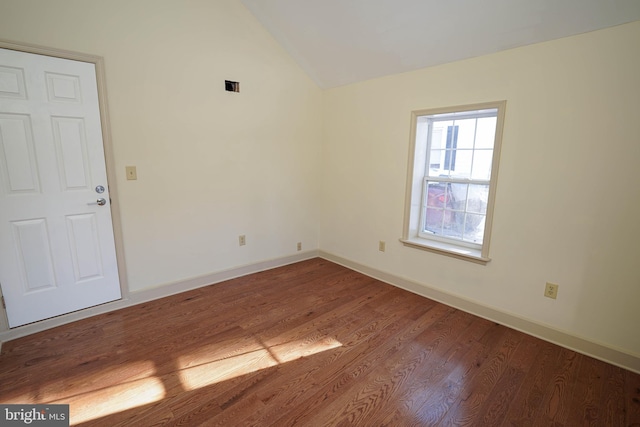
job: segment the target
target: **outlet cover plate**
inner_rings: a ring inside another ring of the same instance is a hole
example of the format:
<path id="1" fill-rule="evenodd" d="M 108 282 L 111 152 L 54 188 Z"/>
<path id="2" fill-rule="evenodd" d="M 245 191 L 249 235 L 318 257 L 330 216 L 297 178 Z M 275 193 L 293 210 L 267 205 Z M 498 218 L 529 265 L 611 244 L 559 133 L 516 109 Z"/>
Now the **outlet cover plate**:
<path id="1" fill-rule="evenodd" d="M 558 291 L 559 285 L 547 282 L 546 284 L 544 296 L 549 298 L 556 299 Z"/>

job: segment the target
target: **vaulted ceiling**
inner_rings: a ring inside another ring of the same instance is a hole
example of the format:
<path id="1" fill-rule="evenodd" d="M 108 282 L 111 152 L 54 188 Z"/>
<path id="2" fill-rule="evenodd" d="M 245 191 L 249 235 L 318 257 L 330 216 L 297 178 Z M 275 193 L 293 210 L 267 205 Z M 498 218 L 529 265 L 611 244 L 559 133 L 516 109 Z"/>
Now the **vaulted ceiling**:
<path id="1" fill-rule="evenodd" d="M 640 20 L 640 0 L 241 0 L 245 5 L 321 88 L 328 88 L 482 55 L 520 46 L 546 41 Z"/>

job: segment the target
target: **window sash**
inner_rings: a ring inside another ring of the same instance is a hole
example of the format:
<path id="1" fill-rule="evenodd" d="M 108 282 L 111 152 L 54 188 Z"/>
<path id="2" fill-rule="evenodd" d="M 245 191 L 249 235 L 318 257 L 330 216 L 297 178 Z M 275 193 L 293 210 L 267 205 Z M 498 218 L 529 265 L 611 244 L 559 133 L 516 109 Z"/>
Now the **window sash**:
<path id="1" fill-rule="evenodd" d="M 426 117 L 427 122 L 430 123 L 441 121 L 462 120 L 467 119 L 478 118 L 497 117 L 498 113 L 498 108 L 482 110 L 471 110 L 458 112 L 437 114 L 429 115 L 428 118 L 426 114 L 421 117 Z"/>
<path id="2" fill-rule="evenodd" d="M 419 218 L 418 238 L 419 237 L 475 249 L 482 249 L 483 243 L 476 243 L 464 240 L 464 231 L 459 238 L 452 236 L 446 236 L 426 231 L 428 210 L 428 183 L 433 182 L 449 184 L 484 185 L 491 186 L 491 180 L 468 177 L 434 176 L 430 168 L 431 160 L 433 131 L 435 122 L 453 121 L 453 132 L 457 131 L 454 121 L 473 119 L 477 120 L 483 118 L 497 117 L 498 113 L 498 108 L 486 110 L 473 110 L 433 115 L 426 118 L 426 122 L 428 127 L 425 163 L 425 175 L 423 179 L 422 192 L 421 198 L 422 200 Z M 466 215 L 473 212 L 468 212 L 467 207 L 467 200 L 465 198 L 465 205 L 463 210 L 453 210 L 443 209 L 443 222 L 446 212 L 459 212 Z M 480 149 L 475 149 L 476 142 L 474 138 L 473 148 L 463 150 L 473 152 L 480 151 L 493 151 L 495 147 L 495 139 L 491 149 L 484 148 Z M 484 241 L 486 230 L 486 219 L 487 213 L 484 213 L 485 225 L 482 231 L 482 240 Z M 447 146 L 447 152 L 450 151 L 452 156 L 458 151 L 456 147 L 451 150 Z M 466 229 L 466 224 L 463 222 L 462 229 Z M 445 165 L 447 160 L 445 157 Z"/>
<path id="3" fill-rule="evenodd" d="M 476 243 L 458 238 L 440 235 L 425 230 L 427 222 L 428 194 L 428 186 L 429 182 L 461 184 L 467 184 L 490 185 L 490 181 L 472 180 L 456 180 L 446 179 L 448 180 L 432 179 L 426 176 L 423 180 L 422 193 L 422 200 L 420 212 L 420 225 L 418 229 L 418 237 L 448 243 L 454 242 L 458 246 L 476 249 L 481 249 L 483 243 Z M 487 218 L 487 211 L 484 214 L 468 211 L 467 206 L 467 201 L 465 198 L 465 206 L 463 210 L 453 209 L 443 209 L 443 216 L 445 212 L 457 212 L 465 214 L 481 215 Z M 486 220 L 483 229 L 483 241 L 484 241 L 486 230 Z M 465 226 L 463 223 L 463 230 Z"/>
<path id="4" fill-rule="evenodd" d="M 491 181 L 487 180 L 468 178 L 460 178 L 433 176 L 427 176 L 423 177 L 425 181 L 430 181 L 446 183 L 472 184 L 485 185 L 490 185 Z"/>

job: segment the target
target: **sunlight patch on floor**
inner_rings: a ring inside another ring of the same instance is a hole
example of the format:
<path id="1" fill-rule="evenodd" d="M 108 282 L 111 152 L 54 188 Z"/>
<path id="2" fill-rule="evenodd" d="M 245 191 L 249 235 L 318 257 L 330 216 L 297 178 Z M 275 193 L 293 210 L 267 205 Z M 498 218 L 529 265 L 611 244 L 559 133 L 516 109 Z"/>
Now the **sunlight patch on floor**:
<path id="1" fill-rule="evenodd" d="M 92 390 L 90 386 L 108 373 L 103 372 L 80 379 L 67 380 L 53 386 L 58 389 L 65 387 L 66 393 L 56 392 L 56 398 L 45 399 L 50 403 L 70 404 L 70 424 L 74 425 L 98 419 L 154 403 L 174 394 L 180 390 L 191 391 L 226 381 L 238 377 L 340 347 L 342 343 L 331 337 L 308 338 L 269 346 L 264 344 L 260 338 L 253 337 L 238 341 L 239 346 L 209 347 L 207 352 L 201 348 L 177 358 L 174 370 L 163 375 L 159 376 L 152 360 L 134 362 L 119 369 L 109 370 L 109 374 L 118 377 L 125 371 L 131 375 L 128 379 L 120 380 L 119 384 Z M 139 378 L 143 374 L 149 375 L 145 378 Z"/>
<path id="2" fill-rule="evenodd" d="M 147 378 L 113 386 L 76 396 L 70 399 L 65 399 L 53 403 L 70 404 L 70 423 L 73 425 L 96 419 L 135 408 L 158 401 L 164 398 L 166 394 L 162 381 L 156 377 Z"/>
<path id="3" fill-rule="evenodd" d="M 228 380 L 237 377 L 253 372 L 271 367 L 276 366 L 278 363 L 265 348 L 225 359 L 219 360 L 180 370 L 179 373 L 179 378 L 184 388 L 189 391 Z"/>
<path id="4" fill-rule="evenodd" d="M 189 356 L 179 357 L 178 366 L 187 366 L 180 369 L 179 378 L 186 390 L 193 390 L 214 384 L 284 363 L 342 346 L 340 342 L 330 337 L 326 337 L 317 341 L 309 342 L 305 340 L 295 341 L 279 345 L 267 347 L 222 359 L 209 361 L 196 366 L 189 366 L 193 359 Z M 189 360 L 185 365 L 180 359 Z"/>
<path id="5" fill-rule="evenodd" d="M 280 363 L 286 363 L 301 358 L 306 357 L 336 348 L 341 347 L 342 343 L 332 337 L 324 337 L 315 341 L 305 340 L 300 340 L 278 345 L 270 346 L 266 346 L 274 356 Z"/>

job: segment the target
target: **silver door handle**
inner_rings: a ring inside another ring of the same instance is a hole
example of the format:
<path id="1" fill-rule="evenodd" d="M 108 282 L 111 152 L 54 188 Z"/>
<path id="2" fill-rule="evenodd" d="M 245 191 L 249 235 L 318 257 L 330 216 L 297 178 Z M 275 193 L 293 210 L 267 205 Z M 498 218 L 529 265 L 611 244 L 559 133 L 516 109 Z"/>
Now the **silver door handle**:
<path id="1" fill-rule="evenodd" d="M 95 201 L 97 202 L 88 203 L 88 205 L 97 205 L 102 206 L 106 204 L 106 199 L 102 198 L 100 198 Z"/>

